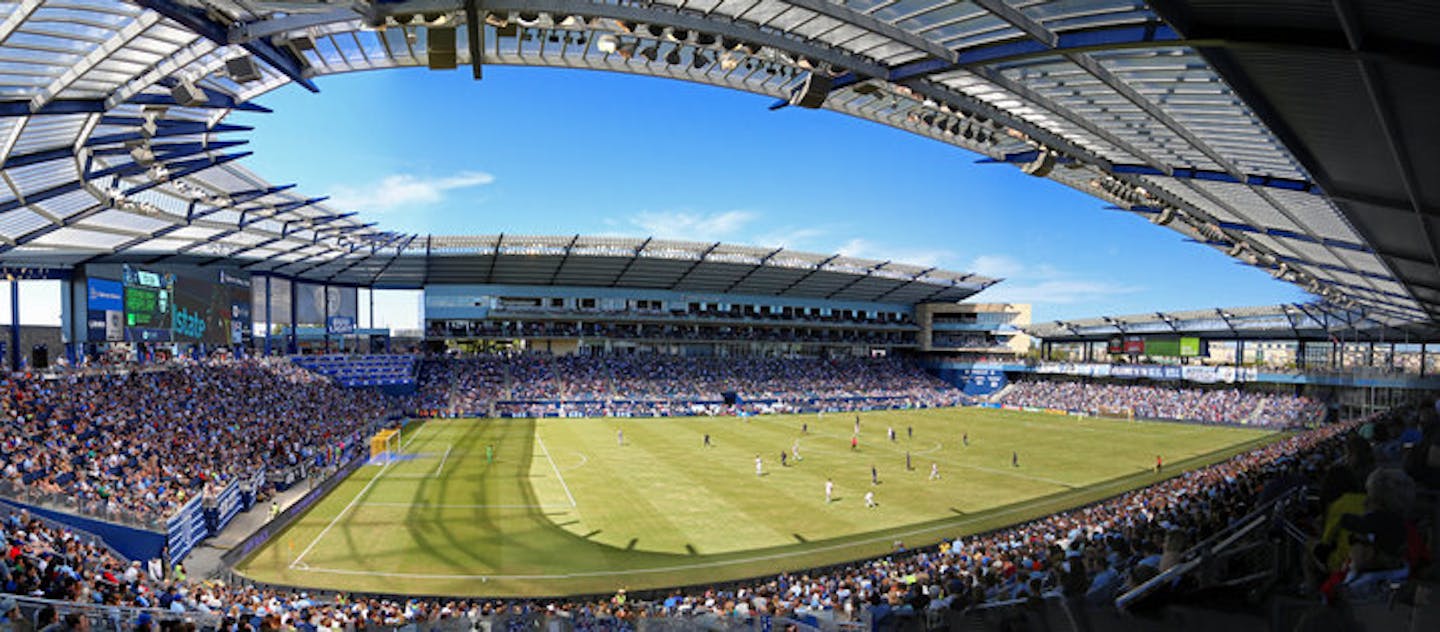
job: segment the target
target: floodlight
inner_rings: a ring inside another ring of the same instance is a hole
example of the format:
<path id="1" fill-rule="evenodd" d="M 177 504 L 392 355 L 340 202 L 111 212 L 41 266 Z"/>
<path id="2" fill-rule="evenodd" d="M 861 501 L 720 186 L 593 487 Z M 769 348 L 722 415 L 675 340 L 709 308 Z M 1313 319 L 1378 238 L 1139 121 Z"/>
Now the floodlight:
<path id="1" fill-rule="evenodd" d="M 613 53 L 617 50 L 619 41 L 617 37 L 613 35 L 607 34 L 599 37 L 596 42 L 596 47 L 600 52 L 608 54 Z"/>

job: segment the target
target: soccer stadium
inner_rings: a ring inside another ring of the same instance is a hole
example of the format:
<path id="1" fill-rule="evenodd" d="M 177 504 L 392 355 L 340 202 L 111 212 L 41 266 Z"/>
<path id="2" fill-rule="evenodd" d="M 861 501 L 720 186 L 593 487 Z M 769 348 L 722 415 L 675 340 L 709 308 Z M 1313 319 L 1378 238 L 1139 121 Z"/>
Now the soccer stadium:
<path id="1" fill-rule="evenodd" d="M 1440 8 L 1415 0 L 0 0 L 0 354 L 5 366 L 0 412 L 0 630 L 710 630 L 863 631 L 1440 630 L 1440 264 L 1440 130 L 1433 105 L 1440 82 Z"/>

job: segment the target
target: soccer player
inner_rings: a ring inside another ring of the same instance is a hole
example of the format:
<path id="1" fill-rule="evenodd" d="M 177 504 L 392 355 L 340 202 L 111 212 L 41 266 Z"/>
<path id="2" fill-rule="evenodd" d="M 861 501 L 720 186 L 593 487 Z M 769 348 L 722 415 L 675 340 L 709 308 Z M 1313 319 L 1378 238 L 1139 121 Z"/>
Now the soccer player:
<path id="1" fill-rule="evenodd" d="M 860 420 L 860 416 L 857 414 L 855 417 L 854 430 L 854 434 L 858 435 L 860 432 L 860 427 L 861 425 Z"/>
<path id="2" fill-rule="evenodd" d="M 619 429 L 621 430 L 617 430 L 617 444 L 623 447 L 624 443 L 624 438 L 623 429 Z"/>
<path id="3" fill-rule="evenodd" d="M 893 442 L 897 441 L 895 432 L 893 427 L 887 427 L 887 435 L 889 439 Z"/>
<path id="4" fill-rule="evenodd" d="M 788 454 L 783 448 L 780 454 L 780 460 L 782 467 L 788 467 Z"/>
<path id="5" fill-rule="evenodd" d="M 938 463 L 933 461 L 929 476 L 929 480 L 938 480 L 941 478 L 938 469 Z"/>
<path id="6" fill-rule="evenodd" d="M 710 436 L 707 432 L 703 439 L 703 447 L 712 447 Z"/>
<path id="7" fill-rule="evenodd" d="M 878 485 L 878 471 L 872 463 L 871 469 L 872 475 L 872 485 Z"/>
<path id="8" fill-rule="evenodd" d="M 865 499 L 866 507 L 869 508 L 877 507 L 878 505 L 874 499 L 874 495 L 873 491 L 868 491 L 865 495 Z"/>
<path id="9" fill-rule="evenodd" d="M 969 443 L 968 435 L 968 431 L 962 435 L 962 441 L 963 445 L 968 447 Z"/>
<path id="10" fill-rule="evenodd" d="M 487 463 L 493 463 L 494 452 L 494 448 L 493 444 L 487 444 L 486 449 L 486 457 Z"/>
<path id="11" fill-rule="evenodd" d="M 913 440 L 913 426 L 907 426 L 907 438 L 911 440 Z"/>
<path id="12" fill-rule="evenodd" d="M 798 437 L 792 444 L 791 451 L 793 459 L 797 462 L 804 460 L 799 454 L 798 450 L 799 444 Z"/>
<path id="13" fill-rule="evenodd" d="M 834 485 L 832 480 L 828 478 L 825 484 L 825 500 L 827 504 L 832 502 L 833 489 Z"/>
<path id="14" fill-rule="evenodd" d="M 911 454 L 907 449 L 906 454 L 906 470 L 909 471 L 913 470 L 911 458 Z"/>
<path id="15" fill-rule="evenodd" d="M 763 476 L 763 462 L 761 457 L 758 453 L 755 458 L 755 465 L 757 477 Z"/>
<path id="16" fill-rule="evenodd" d="M 1160 473 L 1163 468 L 1163 460 L 1161 456 L 1157 454 L 1155 464 L 1155 472 Z"/>
<path id="17" fill-rule="evenodd" d="M 803 422 L 802 425 L 802 434 L 808 434 L 808 422 Z"/>
<path id="18" fill-rule="evenodd" d="M 1019 467 L 1018 462 L 1018 452 L 1012 451 L 1012 467 Z"/>
<path id="19" fill-rule="evenodd" d="M 858 450 L 858 435 L 852 435 L 851 443 L 851 447 L 852 451 Z"/>

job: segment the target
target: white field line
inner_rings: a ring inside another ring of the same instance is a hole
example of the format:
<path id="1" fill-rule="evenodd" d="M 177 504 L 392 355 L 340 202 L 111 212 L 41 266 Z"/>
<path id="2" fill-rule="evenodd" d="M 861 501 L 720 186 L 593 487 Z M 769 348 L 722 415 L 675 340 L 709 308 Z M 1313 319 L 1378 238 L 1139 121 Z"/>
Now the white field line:
<path id="1" fill-rule="evenodd" d="M 393 465 L 396 461 L 390 460 L 381 469 L 352 499 L 326 526 L 290 564 L 289 568 L 296 569 L 302 560 L 345 515 L 356 506 L 365 493 L 379 481 Z M 403 452 L 419 433 L 411 433 L 410 438 L 402 443 L 399 451 Z"/>
<path id="2" fill-rule="evenodd" d="M 326 526 L 294 560 L 288 566 L 294 570 L 301 561 L 348 512 L 358 504 L 360 500 L 371 487 L 383 477 L 386 472 L 395 462 L 391 461 L 386 464 L 352 499 Z"/>
<path id="3" fill-rule="evenodd" d="M 581 458 L 579 463 L 571 467 L 563 468 L 566 471 L 578 469 L 582 467 L 588 463 L 588 456 L 584 453 L 576 452 Z"/>
<path id="4" fill-rule="evenodd" d="M 535 438 L 539 447 L 549 462 L 573 508 L 578 506 L 569 488 L 545 445 L 543 441 L 537 433 Z"/>
<path id="5" fill-rule="evenodd" d="M 447 448 L 440 462 L 435 471 L 434 476 L 438 478 L 441 474 L 451 452 L 453 448 L 453 444 L 447 447 Z"/>
<path id="6" fill-rule="evenodd" d="M 502 574 L 428 574 L 314 567 L 299 569 L 309 572 L 348 575 L 364 575 L 415 579 L 510 580 L 550 580 L 595 577 L 641 575 L 646 574 L 721 567 L 810 555 L 815 553 L 849 548 L 880 542 L 892 542 L 898 538 L 956 528 L 975 521 L 1022 512 L 1033 506 L 1054 500 L 1046 498 L 1038 498 L 1011 506 L 997 512 L 984 512 L 979 515 L 938 526 L 914 529 L 855 541 L 796 551 L 718 561 L 615 571 L 598 571 L 571 573 L 510 575 Z"/>

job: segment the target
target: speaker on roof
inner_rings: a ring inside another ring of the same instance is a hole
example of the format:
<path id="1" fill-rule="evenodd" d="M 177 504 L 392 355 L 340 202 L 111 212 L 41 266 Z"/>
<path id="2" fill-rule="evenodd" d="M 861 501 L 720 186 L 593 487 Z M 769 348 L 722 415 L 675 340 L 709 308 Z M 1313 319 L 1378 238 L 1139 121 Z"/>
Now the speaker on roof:
<path id="1" fill-rule="evenodd" d="M 1151 216 L 1151 222 L 1157 225 L 1164 226 L 1168 225 L 1174 218 L 1174 208 L 1169 206 L 1163 206 L 1158 214 Z"/>
<path id="2" fill-rule="evenodd" d="M 1051 172 L 1055 165 L 1055 156 L 1051 151 L 1041 149 L 1033 161 L 1021 165 L 1021 169 L 1025 174 L 1037 177 L 1047 177 Z"/>
<path id="3" fill-rule="evenodd" d="M 805 79 L 799 87 L 792 91 L 789 101 L 791 105 L 809 109 L 816 109 L 822 106 L 830 90 L 832 83 L 831 78 L 811 72 L 807 74 Z"/>
<path id="4" fill-rule="evenodd" d="M 452 26 L 446 27 L 432 27 L 427 28 L 427 44 L 428 68 L 433 70 L 457 68 L 456 35 L 456 28 Z"/>
<path id="5" fill-rule="evenodd" d="M 206 96 L 194 83 L 187 80 L 181 80 L 175 86 L 171 88 L 171 96 L 178 105 L 188 107 L 200 105 L 206 102 Z"/>
<path id="6" fill-rule="evenodd" d="M 232 79 L 240 83 L 248 83 L 260 80 L 262 77 L 260 69 L 253 59 L 253 58 L 247 55 L 227 60 L 225 64 L 227 73 Z"/>

